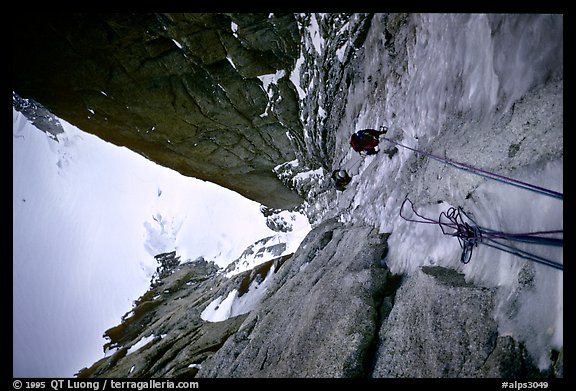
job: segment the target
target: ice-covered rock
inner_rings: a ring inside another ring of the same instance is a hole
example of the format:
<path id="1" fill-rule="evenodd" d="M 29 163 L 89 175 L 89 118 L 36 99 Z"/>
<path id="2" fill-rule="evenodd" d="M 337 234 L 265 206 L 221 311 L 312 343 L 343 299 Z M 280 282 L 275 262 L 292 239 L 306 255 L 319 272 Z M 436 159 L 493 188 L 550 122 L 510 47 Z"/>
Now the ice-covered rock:
<path id="1" fill-rule="evenodd" d="M 445 206 L 460 206 L 480 216 L 492 228 L 519 230 L 563 229 L 561 201 L 546 201 L 514 192 L 403 147 L 363 159 L 349 148 L 349 135 L 359 128 L 389 126 L 387 136 L 407 146 L 506 175 L 534 181 L 562 192 L 563 146 L 563 15 L 399 14 L 309 14 L 274 16 L 170 14 L 129 18 L 138 28 L 127 36 L 116 16 L 104 20 L 112 37 L 123 36 L 126 50 L 108 74 L 88 61 L 81 70 L 97 81 L 112 83 L 105 91 L 97 83 L 83 90 L 83 99 L 77 99 L 78 90 L 47 106 L 68 113 L 59 104 L 76 107 L 68 117 L 80 117 L 78 125 L 136 149 L 186 173 L 220 183 L 272 207 L 291 208 L 305 198 L 304 208 L 314 228 L 293 255 L 269 238 L 249 249 L 244 255 L 282 256 L 260 264 L 241 258 L 224 273 L 201 261 L 180 265 L 138 303 L 125 325 L 108 331 L 114 353 L 80 374 L 94 376 L 314 377 L 563 377 L 563 275 L 481 246 L 469 264 L 459 263 L 460 248 L 454 238 L 446 238 L 433 226 L 422 227 L 400 219 L 399 208 L 408 193 L 422 213 L 437 216 Z M 30 79 L 24 71 L 15 82 L 16 90 L 33 91 L 33 82 L 63 82 L 39 61 L 42 72 Z M 329 176 L 336 169 L 346 169 L 352 176 L 345 190 L 337 193 Z M 274 216 L 268 223 L 281 233 L 290 233 L 290 222 Z M 124 113 L 117 122 L 105 119 L 106 110 Z M 19 53 L 28 61 L 35 52 L 25 45 Z M 55 89 L 52 84 L 36 97 L 39 102 Z M 126 79 L 139 82 L 134 98 Z M 561 247 L 546 252 L 562 261 Z M 94 35 L 103 46 L 106 35 Z M 80 46 L 73 34 L 63 34 Z M 96 51 L 97 59 L 110 57 Z"/>

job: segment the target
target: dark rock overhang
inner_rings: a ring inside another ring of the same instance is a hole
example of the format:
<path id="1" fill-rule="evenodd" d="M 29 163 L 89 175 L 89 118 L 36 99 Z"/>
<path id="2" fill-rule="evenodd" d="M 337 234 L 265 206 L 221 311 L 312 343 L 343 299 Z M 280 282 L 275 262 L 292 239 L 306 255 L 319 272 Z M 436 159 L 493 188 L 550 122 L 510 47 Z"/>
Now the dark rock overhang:
<path id="1" fill-rule="evenodd" d="M 13 91 L 21 97 L 38 102 L 57 116 L 84 130 L 114 144 L 126 147 L 161 165 L 174 169 L 182 174 L 219 184 L 267 206 L 275 208 L 290 208 L 300 204 L 302 199 L 279 180 L 273 170 L 278 165 L 295 159 L 302 142 L 302 126 L 298 117 L 298 97 L 289 77 L 299 53 L 300 37 L 294 14 L 125 14 L 29 14 L 13 27 Z M 276 74 L 278 81 L 273 85 L 265 86 L 259 76 Z"/>

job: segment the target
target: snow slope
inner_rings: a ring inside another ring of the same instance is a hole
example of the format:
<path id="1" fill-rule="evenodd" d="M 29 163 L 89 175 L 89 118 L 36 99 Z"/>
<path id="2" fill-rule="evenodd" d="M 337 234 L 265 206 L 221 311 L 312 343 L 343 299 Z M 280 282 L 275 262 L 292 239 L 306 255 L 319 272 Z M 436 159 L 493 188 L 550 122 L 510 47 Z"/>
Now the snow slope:
<path id="1" fill-rule="evenodd" d="M 402 202 L 408 195 L 420 214 L 434 218 L 451 206 L 460 206 L 484 227 L 513 232 L 563 229 L 563 202 L 472 175 L 434 161 L 428 161 L 401 147 L 391 159 L 383 153 L 360 160 L 347 144 L 352 130 L 387 125 L 390 138 L 419 149 L 558 191 L 563 192 L 562 68 L 563 24 L 562 15 L 413 14 L 400 23 L 397 46 L 387 46 L 386 16 L 376 14 L 361 49 L 342 41 L 334 59 L 344 67 L 353 65 L 344 114 L 334 129 L 336 166 L 350 170 L 353 178 L 346 192 L 320 194 L 308 207 L 316 222 L 336 214 L 344 222 L 368 224 L 390 233 L 387 264 L 394 273 L 411 273 L 421 265 L 446 265 L 464 273 L 467 280 L 499 289 L 495 316 L 502 334 L 511 334 L 523 341 L 541 368 L 548 367 L 550 349 L 563 349 L 563 273 L 481 245 L 475 249 L 471 261 L 465 265 L 459 262 L 461 250 L 456 239 L 442 235 L 439 227 L 406 222 L 398 215 Z M 14 142 L 14 375 L 32 373 L 44 376 L 68 374 L 94 361 L 103 343 L 99 336 L 128 310 L 132 301 L 146 290 L 154 264 L 151 255 L 176 248 L 185 260 L 201 255 L 224 266 L 239 257 L 246 245 L 270 235 L 255 205 L 245 207 L 253 213 L 219 229 L 216 215 L 237 216 L 238 206 L 193 209 L 196 191 L 151 174 L 162 169 L 133 156 L 119 163 L 98 149 L 91 136 L 68 129 L 59 144 L 26 125 L 24 119 L 14 114 Z M 300 70 L 306 63 L 301 55 L 291 76 L 301 99 L 317 99 L 316 112 L 321 121 L 332 114 L 325 105 L 330 96 L 310 93 L 314 77 L 301 78 Z M 310 57 L 319 60 L 331 43 L 324 38 L 323 14 L 310 16 L 305 48 Z M 257 298 L 241 304 L 233 291 L 214 301 L 203 317 L 216 321 L 251 307 Z M 563 263 L 563 248 L 534 249 L 535 253 Z M 192 221 L 200 221 L 211 239 L 192 229 Z M 246 231 L 242 221 L 262 221 L 261 225 Z M 229 241 L 238 234 L 236 226 L 242 230 L 241 245 L 235 246 Z M 246 269 L 260 260 L 248 258 L 236 272 Z M 316 135 L 305 128 L 305 138 L 308 148 Z M 90 346 L 81 354 L 73 347 L 83 341 Z M 303 112 L 300 117 L 305 124 L 312 118 Z M 91 317 L 79 315 L 89 307 Z M 146 177 L 138 164 L 146 164 Z M 203 248 L 208 239 L 214 246 Z M 128 172 L 118 173 L 120 167 L 126 167 Z"/>
<path id="2" fill-rule="evenodd" d="M 262 238 L 278 234 L 268 228 L 258 204 L 219 186 L 184 176 L 153 163 L 127 149 L 114 146 L 61 121 L 65 131 L 55 141 L 29 123 L 23 115 L 13 111 L 13 376 L 18 377 L 71 377 L 80 369 L 103 357 L 102 347 L 106 341 L 102 337 L 104 331 L 120 322 L 121 316 L 132 309 L 132 303 L 148 289 L 151 277 L 157 266 L 154 255 L 175 250 L 183 262 L 201 257 L 223 267 L 238 258 L 249 245 Z M 306 221 L 299 226 L 306 230 Z"/>

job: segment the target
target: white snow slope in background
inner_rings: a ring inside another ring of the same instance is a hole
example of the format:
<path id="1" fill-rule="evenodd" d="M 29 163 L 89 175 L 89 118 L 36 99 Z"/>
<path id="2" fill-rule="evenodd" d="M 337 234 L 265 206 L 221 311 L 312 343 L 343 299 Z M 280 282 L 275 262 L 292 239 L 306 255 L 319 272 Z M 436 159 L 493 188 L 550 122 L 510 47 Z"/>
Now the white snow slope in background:
<path id="1" fill-rule="evenodd" d="M 183 176 L 174 171 L 158 165 L 127 149 L 115 146 L 80 130 L 61 120 L 65 133 L 58 136 L 58 143 L 35 127 L 19 112 L 13 112 L 13 377 L 71 377 L 84 366 L 88 366 L 103 357 L 104 331 L 120 323 L 122 315 L 131 310 L 133 302 L 149 288 L 150 278 L 158 265 L 153 256 L 163 252 L 176 250 L 182 262 L 202 257 L 223 267 L 238 258 L 248 246 L 262 238 L 277 234 L 266 226 L 259 204 L 214 184 Z M 309 226 L 299 224 L 304 232 L 291 237 L 300 241 Z M 292 250 L 298 243 L 289 246 Z"/>

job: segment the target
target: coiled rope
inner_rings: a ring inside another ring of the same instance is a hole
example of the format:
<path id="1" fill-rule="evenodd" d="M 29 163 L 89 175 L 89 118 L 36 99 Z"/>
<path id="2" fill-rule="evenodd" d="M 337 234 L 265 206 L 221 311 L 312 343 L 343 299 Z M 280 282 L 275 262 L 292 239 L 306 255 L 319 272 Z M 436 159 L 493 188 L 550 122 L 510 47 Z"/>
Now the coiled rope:
<path id="1" fill-rule="evenodd" d="M 557 236 L 563 234 L 563 230 L 541 231 L 518 233 L 508 233 L 481 227 L 465 213 L 461 207 L 456 208 L 450 207 L 446 212 L 442 212 L 437 220 L 423 216 L 416 211 L 412 202 L 406 197 L 400 208 L 400 217 L 410 222 L 439 225 L 443 234 L 457 238 L 462 249 L 460 261 L 465 264 L 469 263 L 474 248 L 481 244 L 518 256 L 525 259 L 563 271 L 563 264 L 545 258 L 513 246 L 503 241 L 512 241 L 542 245 L 563 247 L 563 238 L 549 237 L 553 235 Z M 403 215 L 404 206 L 408 201 L 413 213 L 418 219 L 413 218 Z"/>
<path id="2" fill-rule="evenodd" d="M 415 210 L 412 202 L 406 197 L 400 208 L 400 216 L 407 221 L 419 223 L 439 225 L 444 235 L 452 236 L 457 238 L 462 249 L 460 261 L 465 264 L 470 262 L 474 248 L 481 244 L 515 255 L 524 259 L 532 261 L 563 271 L 563 264 L 510 245 L 505 241 L 527 243 L 559 247 L 563 247 L 563 237 L 563 230 L 541 231 L 518 233 L 508 233 L 481 227 L 465 213 L 461 207 L 456 208 L 451 207 L 446 212 L 442 212 L 437 220 L 422 216 Z M 558 199 L 563 200 L 563 193 L 487 171 L 470 165 L 445 158 L 408 146 L 383 136 L 389 129 L 385 126 L 381 126 L 382 134 L 378 137 L 400 147 L 405 148 L 426 157 L 468 172 L 527 190 Z M 407 217 L 403 215 L 404 206 L 409 201 L 413 213 L 418 219 Z M 363 160 L 359 159 L 353 167 Z"/>

